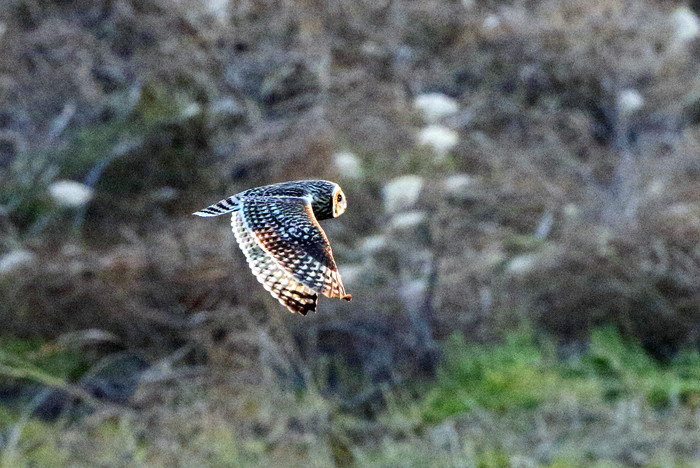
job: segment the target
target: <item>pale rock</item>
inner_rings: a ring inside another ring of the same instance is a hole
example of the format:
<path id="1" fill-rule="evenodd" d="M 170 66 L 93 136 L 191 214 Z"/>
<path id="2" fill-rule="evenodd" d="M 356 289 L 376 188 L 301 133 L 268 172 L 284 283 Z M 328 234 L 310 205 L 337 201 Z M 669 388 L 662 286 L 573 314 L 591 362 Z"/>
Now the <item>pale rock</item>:
<path id="1" fill-rule="evenodd" d="M 653 180 L 648 186 L 648 191 L 650 195 L 658 196 L 663 194 L 667 192 L 666 187 L 663 181 L 656 179 L 658 180 Z"/>
<path id="2" fill-rule="evenodd" d="M 679 203 L 673 205 L 668 208 L 667 212 L 669 215 L 682 217 L 689 216 L 693 215 L 693 210 L 691 205 L 683 203 Z"/>
<path id="3" fill-rule="evenodd" d="M 361 245 L 361 250 L 368 254 L 373 254 L 379 251 L 386 246 L 386 238 L 382 235 L 372 235 L 374 236 L 369 236 L 364 239 Z"/>
<path id="4" fill-rule="evenodd" d="M 457 113 L 459 110 L 459 106 L 456 100 L 441 93 L 426 93 L 416 97 L 414 101 L 414 107 L 422 113 L 426 122 L 433 123 L 437 122 L 442 118 Z"/>
<path id="5" fill-rule="evenodd" d="M 674 40 L 678 43 L 685 43 L 695 39 L 700 35 L 700 21 L 695 13 L 687 7 L 683 6 L 675 9 L 671 15 L 671 17 L 674 27 Z"/>
<path id="6" fill-rule="evenodd" d="M 418 211 L 410 211 L 403 213 L 398 213 L 391 218 L 390 225 L 393 230 L 411 230 L 426 223 L 426 216 L 424 212 Z"/>
<path id="7" fill-rule="evenodd" d="M 567 203 L 563 208 L 563 213 L 566 218 L 570 220 L 577 219 L 581 216 L 581 212 L 580 208 L 576 205 L 572 203 Z"/>
<path id="8" fill-rule="evenodd" d="M 474 178 L 466 174 L 455 174 L 450 176 L 443 180 L 442 184 L 444 189 L 447 194 L 452 195 L 462 195 L 474 182 Z"/>
<path id="9" fill-rule="evenodd" d="M 166 187 L 161 187 L 151 192 L 151 195 L 154 200 L 162 202 L 166 202 L 171 201 L 175 199 L 179 196 L 179 191 L 175 188 L 168 186 L 164 186 Z"/>
<path id="10" fill-rule="evenodd" d="M 229 16 L 229 8 L 230 0 L 206 0 L 205 4 L 210 13 L 214 14 L 222 22 L 226 20 Z"/>
<path id="11" fill-rule="evenodd" d="M 0 256 L 0 275 L 10 274 L 20 269 L 30 265 L 35 261 L 36 256 L 32 252 L 20 249 L 12 251 Z"/>
<path id="12" fill-rule="evenodd" d="M 448 421 L 431 427 L 427 432 L 428 439 L 432 446 L 436 447 L 439 451 L 450 453 L 458 453 L 461 447 L 460 442 L 460 436 L 457 431 L 454 422 Z"/>
<path id="13" fill-rule="evenodd" d="M 495 268 L 506 260 L 506 256 L 498 246 L 494 246 L 492 247 L 488 247 L 480 252 L 477 257 L 471 260 L 479 264 L 481 269 L 486 270 L 490 270 Z"/>
<path id="14" fill-rule="evenodd" d="M 74 208 L 82 206 L 88 203 L 94 197 L 94 192 L 92 188 L 79 182 L 68 180 L 59 180 L 51 184 L 48 188 L 49 196 L 60 206 Z"/>
<path id="15" fill-rule="evenodd" d="M 420 247 L 429 245 L 430 241 L 430 231 L 427 214 L 420 211 L 409 211 L 395 214 L 390 219 L 389 226 L 394 243 L 391 245 L 397 245 L 408 246 L 410 257 L 416 257 L 417 251 Z"/>
<path id="16" fill-rule="evenodd" d="M 493 303 L 493 294 L 492 290 L 488 287 L 481 287 L 479 290 L 479 302 L 481 307 L 483 311 L 488 311 L 492 309 Z"/>
<path id="17" fill-rule="evenodd" d="M 482 24 L 482 26 L 485 30 L 490 31 L 497 29 L 501 24 L 501 21 L 498 16 L 494 14 L 489 14 L 484 20 Z"/>
<path id="18" fill-rule="evenodd" d="M 180 117 L 187 119 L 194 117 L 202 113 L 202 106 L 194 101 L 183 106 L 180 111 Z"/>
<path id="19" fill-rule="evenodd" d="M 412 280 L 407 280 L 403 281 L 399 289 L 401 297 L 405 305 L 407 311 L 414 314 L 420 312 L 424 305 L 426 300 L 426 296 L 428 289 L 427 281 L 424 279 L 414 279 Z"/>
<path id="20" fill-rule="evenodd" d="M 456 146 L 459 140 L 457 132 L 451 129 L 441 125 L 430 125 L 421 129 L 418 134 L 418 143 L 423 146 L 427 146 L 433 149 L 438 155 L 443 156 L 447 154 L 450 150 Z"/>
<path id="21" fill-rule="evenodd" d="M 76 349 L 88 344 L 103 342 L 120 343 L 119 337 L 114 334 L 104 330 L 95 328 L 91 328 L 64 333 L 57 340 L 59 345 L 66 348 Z"/>
<path id="22" fill-rule="evenodd" d="M 428 290 L 428 285 L 426 280 L 421 278 L 421 279 L 404 280 L 400 287 L 402 296 L 410 301 L 415 303 L 421 301 L 425 296 Z"/>
<path id="23" fill-rule="evenodd" d="M 696 230 L 700 229 L 700 210 L 699 210 L 691 204 L 681 203 L 670 206 L 666 211 L 667 217 L 672 219 L 674 223 L 679 229 L 686 230 L 692 229 Z"/>
<path id="24" fill-rule="evenodd" d="M 234 99 L 226 97 L 213 102 L 209 108 L 209 111 L 211 114 L 223 116 L 235 116 L 242 115 L 243 111 L 237 102 Z"/>
<path id="25" fill-rule="evenodd" d="M 406 175 L 390 180 L 382 189 L 385 212 L 390 213 L 394 213 L 408 209 L 414 206 L 418 200 L 419 196 L 424 184 L 424 179 L 416 175 Z"/>
<path id="26" fill-rule="evenodd" d="M 538 261 L 538 257 L 533 254 L 523 254 L 515 257 L 508 262 L 507 269 L 508 272 L 515 275 L 521 276 L 526 274 L 533 270 Z"/>
<path id="27" fill-rule="evenodd" d="M 373 41 L 365 41 L 361 46 L 361 51 L 366 55 L 372 57 L 380 57 L 384 55 L 384 51 L 381 46 L 377 43 Z"/>
<path id="28" fill-rule="evenodd" d="M 332 158 L 333 163 L 339 175 L 345 178 L 353 179 L 360 178 L 362 175 L 361 161 L 354 153 L 346 151 L 340 151 L 342 152 L 335 153 Z"/>
<path id="29" fill-rule="evenodd" d="M 66 262 L 61 262 L 61 264 L 52 264 L 53 273 L 60 273 L 64 274 L 67 273 L 72 276 L 82 274 L 87 271 L 89 268 L 86 261 L 77 257 L 75 257 Z"/>
<path id="30" fill-rule="evenodd" d="M 640 109 L 644 104 L 644 99 L 638 91 L 634 89 L 624 89 L 617 95 L 617 107 L 620 113 L 624 115 L 628 115 L 633 113 Z"/>

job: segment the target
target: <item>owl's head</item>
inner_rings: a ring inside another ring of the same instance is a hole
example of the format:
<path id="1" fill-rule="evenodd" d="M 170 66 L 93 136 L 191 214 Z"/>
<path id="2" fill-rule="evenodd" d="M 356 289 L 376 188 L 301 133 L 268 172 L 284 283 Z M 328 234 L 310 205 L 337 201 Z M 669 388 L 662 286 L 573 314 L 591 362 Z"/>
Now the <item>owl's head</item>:
<path id="1" fill-rule="evenodd" d="M 344 213 L 347 207 L 347 199 L 344 193 L 338 184 L 334 184 L 335 186 L 332 197 L 333 205 L 333 218 L 337 217 Z"/>
<path id="2" fill-rule="evenodd" d="M 303 181 L 304 187 L 311 199 L 311 203 L 314 214 L 318 220 L 328 219 L 338 217 L 346 210 L 347 204 L 346 197 L 339 185 L 331 181 L 319 180 Z"/>

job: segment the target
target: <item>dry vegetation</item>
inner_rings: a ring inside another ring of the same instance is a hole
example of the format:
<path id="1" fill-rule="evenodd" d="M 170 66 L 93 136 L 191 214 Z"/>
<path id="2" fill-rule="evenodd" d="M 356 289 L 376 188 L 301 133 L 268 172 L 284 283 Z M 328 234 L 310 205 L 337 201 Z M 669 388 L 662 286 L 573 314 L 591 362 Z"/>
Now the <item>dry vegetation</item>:
<path id="1" fill-rule="evenodd" d="M 698 463 L 700 307 L 700 29 L 691 9 L 673 1 L 367 1 L 61 0 L 11 0 L 0 4 L 0 376 L 0 466 L 350 466 L 693 466 Z M 224 219 L 202 220 L 188 214 L 215 200 L 251 186 L 297 178 L 337 179 L 351 200 L 346 215 L 325 225 L 353 302 L 321 301 L 319 314 L 304 318 L 287 314 L 250 276 Z M 443 149 L 419 143 L 430 120 L 414 104 L 416 96 L 440 92 L 457 104 L 450 114 L 434 120 Z M 89 204 L 65 207 L 50 195 L 52 183 L 66 179 L 82 182 L 94 192 Z M 87 415 L 75 402 L 83 398 L 99 409 Z M 32 414 L 62 418 L 50 424 L 28 416 Z"/>

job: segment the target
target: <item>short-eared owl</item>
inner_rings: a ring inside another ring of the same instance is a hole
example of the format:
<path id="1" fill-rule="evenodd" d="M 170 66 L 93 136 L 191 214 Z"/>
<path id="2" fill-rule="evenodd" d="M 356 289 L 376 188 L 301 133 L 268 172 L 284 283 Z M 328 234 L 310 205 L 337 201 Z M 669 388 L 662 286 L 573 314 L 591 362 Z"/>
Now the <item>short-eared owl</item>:
<path id="1" fill-rule="evenodd" d="M 232 228 L 239 246 L 245 255 L 250 268 L 257 279 L 278 301 L 292 312 L 297 312 L 303 315 L 316 310 L 318 295 L 322 293 L 328 297 L 351 300 L 351 295 L 346 293 L 337 268 L 328 239 L 317 221 L 341 216 L 347 205 L 346 197 L 337 183 L 321 180 L 300 180 L 253 188 L 227 198 L 193 214 L 207 218 L 232 212 Z"/>

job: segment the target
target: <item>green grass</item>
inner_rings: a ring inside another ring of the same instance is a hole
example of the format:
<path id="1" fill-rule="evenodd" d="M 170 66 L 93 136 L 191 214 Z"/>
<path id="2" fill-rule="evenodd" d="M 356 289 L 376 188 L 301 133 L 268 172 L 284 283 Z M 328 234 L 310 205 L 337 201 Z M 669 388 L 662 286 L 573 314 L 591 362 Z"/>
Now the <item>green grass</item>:
<path id="1" fill-rule="evenodd" d="M 466 412 L 476 408 L 499 412 L 504 412 L 514 409 L 533 409 L 547 402 L 564 399 L 569 396 L 613 402 L 625 398 L 641 397 L 656 410 L 680 405 L 695 409 L 700 401 L 700 353 L 691 350 L 681 353 L 670 363 L 660 363 L 651 358 L 637 342 L 624 340 L 614 328 L 606 327 L 593 330 L 588 351 L 581 356 L 564 362 L 557 362 L 551 343 L 536 344 L 529 333 L 512 334 L 501 344 L 490 346 L 468 344 L 459 336 L 453 336 L 446 344 L 446 359 L 439 371 L 437 384 L 428 390 L 424 402 L 424 419 L 430 423 L 439 422 L 450 416 Z"/>
<path id="2" fill-rule="evenodd" d="M 612 327 L 596 329 L 592 334 L 590 351 L 579 361 L 563 366 L 564 377 L 576 380 L 595 380 L 599 382 L 606 398 L 612 400 L 639 395 L 643 396 L 652 407 L 659 409 L 681 405 L 695 409 L 700 399 L 700 354 L 696 351 L 684 351 L 667 363 L 658 362 L 651 358 L 636 341 L 624 341 Z"/>
<path id="3" fill-rule="evenodd" d="M 51 379 L 76 379 L 87 370 L 88 364 L 84 355 L 77 351 L 64 349 L 56 344 L 37 339 L 22 339 L 11 337 L 0 337 L 0 376 L 26 378 L 37 380 L 41 380 L 41 376 Z"/>
<path id="4" fill-rule="evenodd" d="M 544 365 L 543 357 L 541 351 L 533 345 L 529 337 L 524 334 L 510 336 L 502 345 L 490 347 L 466 344 L 461 336 L 454 335 L 446 345 L 446 361 L 439 370 L 438 383 L 433 389 L 429 390 L 426 399 L 425 419 L 430 423 L 438 422 L 449 416 L 471 410 L 477 407 L 502 412 L 515 407 L 532 408 L 544 401 L 551 393 L 557 379 L 556 371 Z"/>

